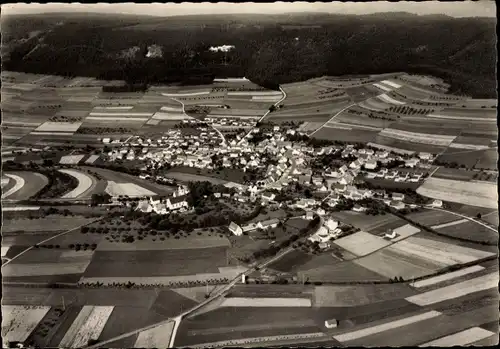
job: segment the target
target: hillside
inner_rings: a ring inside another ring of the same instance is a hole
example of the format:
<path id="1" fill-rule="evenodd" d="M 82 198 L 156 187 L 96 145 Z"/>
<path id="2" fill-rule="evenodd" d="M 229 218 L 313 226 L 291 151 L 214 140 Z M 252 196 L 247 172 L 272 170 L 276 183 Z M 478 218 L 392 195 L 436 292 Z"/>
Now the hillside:
<path id="1" fill-rule="evenodd" d="M 451 84 L 450 92 L 480 98 L 496 98 L 496 45 L 495 20 L 487 18 L 454 18 L 443 16 L 419 16 L 406 13 L 365 15 L 295 14 L 280 15 L 246 15 L 158 17 L 134 16 L 72 15 L 66 19 L 57 14 L 50 16 L 13 16 L 2 21 L 4 50 L 3 56 L 4 70 L 21 71 L 33 73 L 96 77 L 153 83 L 183 81 L 188 75 L 192 83 L 205 81 L 207 76 L 245 76 L 255 82 L 269 87 L 325 75 L 374 74 L 398 71 L 437 75 Z M 161 46 L 163 51 L 162 58 L 144 58 L 147 46 L 153 44 Z M 125 59 L 119 57 L 119 53 L 135 46 L 141 47 L 142 56 Z M 209 52 L 208 47 L 234 44 L 234 49 L 225 54 Z M 38 35 L 30 36 L 34 31 L 42 31 Z"/>

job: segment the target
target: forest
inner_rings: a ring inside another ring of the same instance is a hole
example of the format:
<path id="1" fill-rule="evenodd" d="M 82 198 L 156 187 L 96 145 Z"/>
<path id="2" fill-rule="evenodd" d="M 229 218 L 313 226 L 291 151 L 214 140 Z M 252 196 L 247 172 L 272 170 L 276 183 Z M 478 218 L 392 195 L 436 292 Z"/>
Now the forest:
<path id="1" fill-rule="evenodd" d="M 136 84 L 176 83 L 193 84 L 210 83 L 214 77 L 245 77 L 267 88 L 277 89 L 277 85 L 327 75 L 331 76 L 399 72 L 427 74 L 442 78 L 451 85 L 450 92 L 478 98 L 496 98 L 496 21 L 492 18 L 455 18 L 444 16 L 419 16 L 406 13 L 378 14 L 365 16 L 321 14 L 195 16 L 166 17 L 81 15 L 73 14 L 67 18 L 60 15 L 18 15 L 2 19 L 4 48 L 2 55 L 4 70 L 71 76 L 91 76 L 111 80 L 122 80 Z M 146 58 L 147 46 L 153 44 L 162 46 L 163 57 Z M 234 49 L 227 52 L 211 52 L 208 47 L 233 44 Z M 138 55 L 121 59 L 120 52 L 139 46 Z M 38 35 L 29 35 L 38 30 Z"/>

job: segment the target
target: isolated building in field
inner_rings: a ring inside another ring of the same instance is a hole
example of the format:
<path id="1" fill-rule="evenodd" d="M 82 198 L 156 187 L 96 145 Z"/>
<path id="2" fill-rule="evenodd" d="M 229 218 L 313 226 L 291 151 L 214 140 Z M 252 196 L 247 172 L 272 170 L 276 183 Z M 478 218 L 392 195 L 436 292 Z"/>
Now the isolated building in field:
<path id="1" fill-rule="evenodd" d="M 385 239 L 387 239 L 391 240 L 397 237 L 398 236 L 396 232 L 393 229 L 392 231 L 388 231 L 384 236 Z"/>
<path id="2" fill-rule="evenodd" d="M 331 320 L 326 320 L 325 323 L 325 327 L 329 329 L 338 327 L 339 323 L 339 321 L 335 319 L 329 319 Z"/>
<path id="3" fill-rule="evenodd" d="M 241 236 L 243 233 L 243 231 L 241 227 L 235 223 L 233 222 L 231 222 L 228 228 L 235 236 Z"/>
<path id="4" fill-rule="evenodd" d="M 434 200 L 431 205 L 432 207 L 436 207 L 439 208 L 443 206 L 443 204 L 442 200 Z"/>

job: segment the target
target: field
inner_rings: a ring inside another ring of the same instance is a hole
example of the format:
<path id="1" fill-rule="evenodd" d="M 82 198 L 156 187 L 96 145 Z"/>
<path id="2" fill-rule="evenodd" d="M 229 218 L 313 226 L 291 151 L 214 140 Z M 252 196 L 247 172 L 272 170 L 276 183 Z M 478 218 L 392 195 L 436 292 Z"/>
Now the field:
<path id="1" fill-rule="evenodd" d="M 409 301 L 418 305 L 423 306 L 434 304 L 447 300 L 467 295 L 473 293 L 493 288 L 497 288 L 499 277 L 497 272 L 489 274 L 458 283 L 433 290 L 406 298 Z"/>
<path id="2" fill-rule="evenodd" d="M 148 348 L 169 347 L 170 343 L 170 339 L 174 328 L 175 322 L 171 321 L 166 324 L 155 327 L 155 328 L 140 332 L 136 341 L 134 345 L 135 348 Z"/>
<path id="3" fill-rule="evenodd" d="M 114 197 L 123 196 L 135 197 L 152 196 L 157 194 L 144 188 L 143 188 L 138 185 L 134 183 L 117 183 L 113 181 L 108 181 L 108 184 L 105 190 L 107 193 Z"/>
<path id="4" fill-rule="evenodd" d="M 467 268 L 452 272 L 437 276 L 418 281 L 412 283 L 411 286 L 415 288 L 420 288 L 438 284 L 443 283 L 443 282 L 467 275 L 475 273 L 484 269 L 485 268 L 479 265 L 475 265 Z"/>
<path id="5" fill-rule="evenodd" d="M 223 307 L 273 307 L 271 308 L 280 307 L 311 307 L 311 300 L 307 298 L 276 298 L 254 297 L 253 298 L 247 297 L 231 297 L 225 299 L 220 306 Z"/>
<path id="6" fill-rule="evenodd" d="M 143 240 L 135 241 L 131 244 L 127 243 L 119 242 L 102 241 L 97 247 L 97 251 L 117 251 L 115 252 L 124 251 L 140 251 L 173 250 L 186 250 L 193 249 L 191 250 L 210 248 L 225 247 L 229 247 L 230 243 L 225 236 L 220 236 L 216 234 L 210 235 L 203 233 L 199 235 L 190 236 L 186 238 L 174 239 L 169 238 L 164 240 L 151 241 Z"/>
<path id="7" fill-rule="evenodd" d="M 364 256 L 370 254 L 391 244 L 390 242 L 381 238 L 365 232 L 361 231 L 351 235 L 335 240 L 333 243 L 338 246 L 357 256 Z"/>
<path id="8" fill-rule="evenodd" d="M 436 146 L 442 146 L 446 147 L 454 140 L 456 136 L 448 136 L 444 135 L 423 133 L 415 132 L 411 132 L 398 129 L 386 128 L 380 132 L 380 135 L 385 137 L 392 138 L 397 140 L 409 142 L 414 143 L 419 143 L 428 144 Z"/>
<path id="9" fill-rule="evenodd" d="M 59 346 L 70 348 L 79 348 L 87 344 L 89 339 L 97 339 L 102 331 L 110 315 L 113 310 L 113 306 L 84 306 L 60 343 Z"/>
<path id="10" fill-rule="evenodd" d="M 302 270 L 298 273 L 298 277 L 305 280 L 309 280 L 311 282 L 324 282 L 328 281 L 332 282 L 371 281 L 375 281 L 386 280 L 386 278 L 381 276 L 378 274 L 351 261 L 345 261 L 332 266 L 327 265 L 306 270 Z"/>
<path id="11" fill-rule="evenodd" d="M 24 306 L 6 305 L 3 300 L 2 305 L 2 336 L 3 340 L 24 342 L 49 310 L 51 307 L 41 306 L 32 306 L 22 305 Z"/>
<path id="12" fill-rule="evenodd" d="M 482 242 L 487 242 L 493 244 L 498 243 L 498 232 L 487 228 L 481 225 L 471 221 L 465 220 L 466 221 L 459 224 L 445 227 L 432 227 L 440 233 L 448 236 L 453 237 L 463 238 L 471 241 Z"/>
<path id="13" fill-rule="evenodd" d="M 390 227 L 396 228 L 405 224 L 406 222 L 400 218 L 394 215 L 390 214 L 380 215 L 376 216 L 372 216 L 352 211 L 341 211 L 339 212 L 333 212 L 332 215 L 334 218 L 344 223 L 350 224 L 364 231 L 369 232 L 375 232 L 376 235 L 378 231 L 379 232 L 383 232 Z"/>
<path id="14" fill-rule="evenodd" d="M 445 211 L 435 210 L 427 210 L 421 212 L 411 213 L 405 216 L 413 221 L 429 227 L 440 224 L 444 224 L 455 221 L 459 218 L 453 214 L 449 213 Z"/>
<path id="15" fill-rule="evenodd" d="M 218 267 L 226 266 L 226 248 L 222 247 L 211 247 L 213 248 L 197 249 L 149 250 L 137 251 L 96 251 L 91 263 L 85 273 L 85 277 L 115 277 L 166 276 L 176 276 L 203 273 L 218 273 Z"/>
<path id="16" fill-rule="evenodd" d="M 374 142 L 379 131 L 353 129 L 348 126 L 342 128 L 344 129 L 328 127 L 324 127 L 319 130 L 314 134 L 314 138 L 329 140 L 336 140 L 346 142 L 359 143 L 367 143 Z"/>
<path id="17" fill-rule="evenodd" d="M 78 182 L 78 186 L 74 189 L 67 193 L 62 196 L 62 198 L 74 199 L 75 198 L 89 197 L 92 191 L 92 187 L 96 185 L 96 180 L 87 174 L 75 170 L 67 169 L 60 169 L 59 171 L 76 178 Z"/>
<path id="18" fill-rule="evenodd" d="M 433 177 L 437 178 L 454 180 L 463 181 L 470 181 L 474 178 L 475 171 L 470 171 L 462 169 L 454 169 L 450 168 L 440 167 L 435 173 L 434 171 Z"/>
<path id="19" fill-rule="evenodd" d="M 11 178 L 16 184 L 10 189 L 6 188 L 7 192 L 2 194 L 2 199 L 15 200 L 24 200 L 28 199 L 36 194 L 46 186 L 49 182 L 47 178 L 43 175 L 39 173 L 34 172 L 22 171 L 17 172 L 13 172 L 5 173 L 6 176 L 12 175 L 17 177 Z"/>
<path id="20" fill-rule="evenodd" d="M 416 190 L 418 194 L 435 199 L 440 199 L 444 201 L 448 201 L 470 205 L 494 209 L 498 207 L 498 199 L 497 186 L 492 183 L 483 182 L 472 185 L 468 182 L 453 180 L 434 178 L 428 178 L 421 187 Z"/>
<path id="21" fill-rule="evenodd" d="M 77 164 L 86 156 L 84 155 L 68 155 L 66 156 L 62 156 L 59 163 L 62 164 Z"/>
<path id="22" fill-rule="evenodd" d="M 360 306 L 368 304 L 382 302 L 404 298 L 415 294 L 416 292 L 406 285 L 402 284 L 387 285 L 366 285 L 344 286 L 315 286 L 314 291 L 314 307 L 349 307 Z"/>
<path id="23" fill-rule="evenodd" d="M 497 160 L 498 158 L 496 149 L 478 150 L 464 150 L 448 148 L 445 152 L 438 157 L 437 160 L 442 162 L 451 163 L 456 162 L 459 166 L 463 165 L 468 168 L 486 169 L 497 170 Z"/>

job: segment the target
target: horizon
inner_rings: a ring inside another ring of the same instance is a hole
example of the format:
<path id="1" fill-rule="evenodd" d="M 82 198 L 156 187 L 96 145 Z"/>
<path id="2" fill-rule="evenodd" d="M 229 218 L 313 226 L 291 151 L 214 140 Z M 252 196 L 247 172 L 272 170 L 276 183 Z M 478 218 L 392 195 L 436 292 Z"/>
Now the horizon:
<path id="1" fill-rule="evenodd" d="M 62 13 L 78 13 L 83 12 L 101 14 L 140 15 L 158 17 L 171 17 L 197 15 L 212 15 L 219 14 L 236 15 L 267 14 L 272 15 L 294 13 L 318 13 L 348 15 L 366 15 L 380 13 L 405 12 L 417 15 L 444 15 L 457 18 L 472 17 L 483 17 L 496 18 L 496 5 L 494 1 L 485 0 L 476 2 L 470 1 L 442 2 L 437 1 L 415 2 L 395 2 L 382 1 L 362 3 L 352 3 L 336 2 L 324 3 L 316 2 L 312 3 L 298 2 L 286 3 L 282 2 L 264 3 L 230 3 L 226 2 L 212 3 L 199 3 L 163 4 L 159 3 L 143 4 L 124 3 L 120 4 L 89 4 L 73 3 L 69 4 L 55 3 L 42 4 L 38 3 L 28 3 L 5 4 L 1 6 L 3 15 L 16 15 Z"/>

